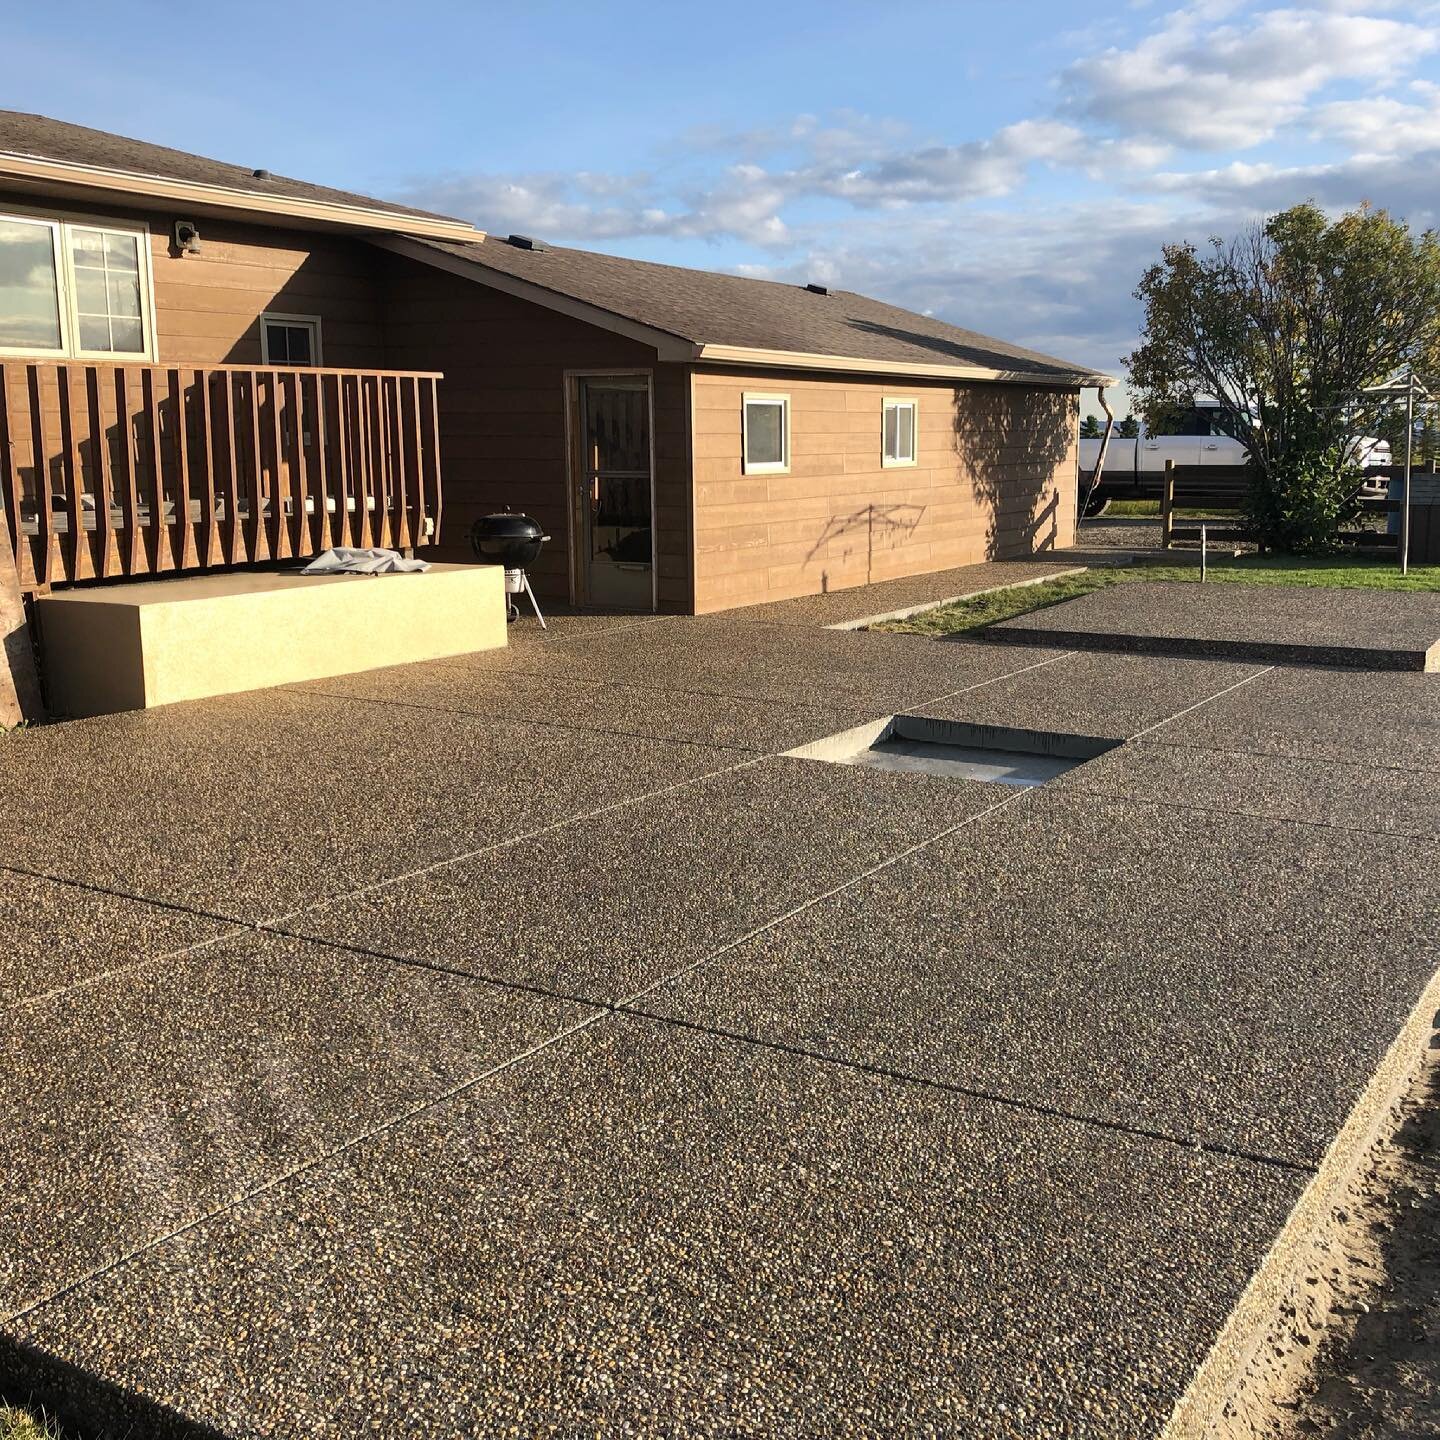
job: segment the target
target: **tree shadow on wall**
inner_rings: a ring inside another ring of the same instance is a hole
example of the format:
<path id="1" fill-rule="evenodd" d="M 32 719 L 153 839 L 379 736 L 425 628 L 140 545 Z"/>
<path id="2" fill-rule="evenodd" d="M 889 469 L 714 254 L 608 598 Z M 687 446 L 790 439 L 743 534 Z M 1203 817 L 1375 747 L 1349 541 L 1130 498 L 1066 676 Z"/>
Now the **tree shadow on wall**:
<path id="1" fill-rule="evenodd" d="M 840 544 L 843 554 L 849 554 L 844 542 L 851 540 L 856 548 L 863 545 L 865 557 L 866 583 L 872 583 L 874 558 L 877 550 L 886 549 L 914 532 L 923 517 L 926 507 L 902 504 L 882 506 L 872 504 L 846 515 L 832 516 L 806 556 L 805 562 L 807 566 L 834 544 Z M 822 592 L 828 590 L 828 574 L 822 573 Z"/>
<path id="2" fill-rule="evenodd" d="M 1060 469 L 1074 454 L 1078 404 L 1074 392 L 993 384 L 959 386 L 953 398 L 953 426 L 961 470 L 968 477 L 977 505 L 986 518 L 986 556 L 990 559 L 1006 559 L 1052 550 L 1073 542 L 1074 468 Z"/>

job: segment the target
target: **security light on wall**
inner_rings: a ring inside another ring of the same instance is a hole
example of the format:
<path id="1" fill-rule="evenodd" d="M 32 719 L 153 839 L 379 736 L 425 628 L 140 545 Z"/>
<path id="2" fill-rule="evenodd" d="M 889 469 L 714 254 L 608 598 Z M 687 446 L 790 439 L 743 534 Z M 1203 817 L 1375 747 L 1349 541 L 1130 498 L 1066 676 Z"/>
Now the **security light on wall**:
<path id="1" fill-rule="evenodd" d="M 178 220 L 174 223 L 173 232 L 175 248 L 182 254 L 199 254 L 201 250 L 200 234 L 195 222 L 187 220 Z"/>

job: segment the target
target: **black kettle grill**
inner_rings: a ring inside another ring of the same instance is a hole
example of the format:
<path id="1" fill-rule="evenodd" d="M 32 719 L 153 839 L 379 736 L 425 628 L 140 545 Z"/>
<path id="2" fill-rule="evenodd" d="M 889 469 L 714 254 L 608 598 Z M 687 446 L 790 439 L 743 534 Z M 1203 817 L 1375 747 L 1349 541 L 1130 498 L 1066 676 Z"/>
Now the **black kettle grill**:
<path id="1" fill-rule="evenodd" d="M 527 568 L 537 559 L 543 545 L 550 537 L 544 534 L 538 522 L 527 515 L 506 511 L 481 516 L 473 522 L 470 534 L 472 549 L 480 562 L 504 567 L 508 621 L 513 623 L 520 613 L 513 597 L 526 594 L 543 629 L 547 627 L 528 579 Z"/>

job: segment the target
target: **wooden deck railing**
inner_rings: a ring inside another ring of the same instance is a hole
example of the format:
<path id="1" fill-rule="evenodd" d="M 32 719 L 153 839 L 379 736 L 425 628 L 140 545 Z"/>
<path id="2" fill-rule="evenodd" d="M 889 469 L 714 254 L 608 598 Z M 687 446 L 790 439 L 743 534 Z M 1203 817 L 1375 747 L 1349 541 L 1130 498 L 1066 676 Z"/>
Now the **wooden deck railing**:
<path id="1" fill-rule="evenodd" d="M 335 545 L 409 547 L 438 538 L 441 494 L 436 373 L 264 367 L 148 365 L 20 359 L 0 359 L 0 502 L 9 525 L 23 591 L 40 592 L 64 582 L 303 558 Z"/>

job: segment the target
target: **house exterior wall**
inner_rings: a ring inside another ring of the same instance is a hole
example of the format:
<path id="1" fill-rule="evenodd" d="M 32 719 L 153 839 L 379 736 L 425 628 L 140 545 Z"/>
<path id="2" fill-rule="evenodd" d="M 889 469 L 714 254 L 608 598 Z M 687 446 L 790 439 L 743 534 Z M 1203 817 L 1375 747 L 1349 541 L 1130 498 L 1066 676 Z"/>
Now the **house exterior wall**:
<path id="1" fill-rule="evenodd" d="M 381 258 L 369 244 L 348 237 L 200 219 L 201 254 L 172 255 L 169 232 L 174 217 L 151 218 L 151 247 L 160 363 L 259 364 L 262 357 L 258 316 L 264 311 L 320 317 L 322 361 L 327 367 L 368 369 L 399 368 L 385 345 Z"/>
<path id="2" fill-rule="evenodd" d="M 1067 546 L 1074 542 L 1077 477 L 1078 392 L 1015 386 L 726 370 L 694 373 L 695 611 L 703 613 Z M 742 460 L 742 396 L 747 392 L 790 395 L 791 461 L 788 473 L 745 475 Z M 918 400 L 916 465 L 882 466 L 882 401 L 887 397 Z"/>
<path id="3" fill-rule="evenodd" d="M 175 365 L 260 364 L 260 313 L 319 316 L 326 367 L 441 371 L 440 424 L 445 508 L 436 558 L 467 561 L 469 527 L 477 515 L 510 505 L 534 513 L 552 537 L 533 575 L 543 598 L 570 597 L 575 520 L 573 377 L 582 372 L 646 372 L 653 378 L 657 603 L 662 611 L 701 613 L 1068 545 L 1074 538 L 1078 396 L 1035 388 L 773 371 L 711 370 L 658 361 L 654 348 L 466 278 L 388 252 L 358 237 L 198 216 L 200 253 L 181 255 L 170 244 L 176 212 L 50 201 L 24 191 L 0 191 L 0 209 L 80 220 L 146 221 L 149 228 L 158 362 Z M 791 466 L 784 474 L 745 475 L 741 455 L 741 396 L 748 390 L 791 396 Z M 882 401 L 887 395 L 918 400 L 918 458 L 914 467 L 881 464 Z"/>
<path id="4" fill-rule="evenodd" d="M 196 216 L 183 212 L 125 208 L 98 197 L 92 204 L 53 200 L 27 192 L 0 190 L 0 211 L 39 215 L 65 220 L 147 223 L 154 294 L 157 359 L 160 364 L 259 364 L 262 357 L 258 316 L 265 311 L 320 316 L 323 363 L 342 368 L 391 368 L 383 331 L 382 256 L 366 242 L 346 236 Z M 171 248 L 172 227 L 177 218 L 195 218 L 201 237 L 200 254 L 180 254 Z"/>
<path id="5" fill-rule="evenodd" d="M 658 364 L 652 348 L 467 279 L 395 255 L 387 258 L 387 333 L 395 365 L 443 370 L 439 407 L 446 504 L 437 558 L 469 559 L 468 532 L 475 517 L 507 506 L 531 512 L 552 538 L 531 574 L 541 598 L 567 598 L 570 593 L 570 539 L 574 493 L 570 481 L 567 372 L 644 371 L 653 375 L 657 571 L 660 609 L 687 612 L 691 605 L 690 557 L 689 374 L 680 366 Z"/>

